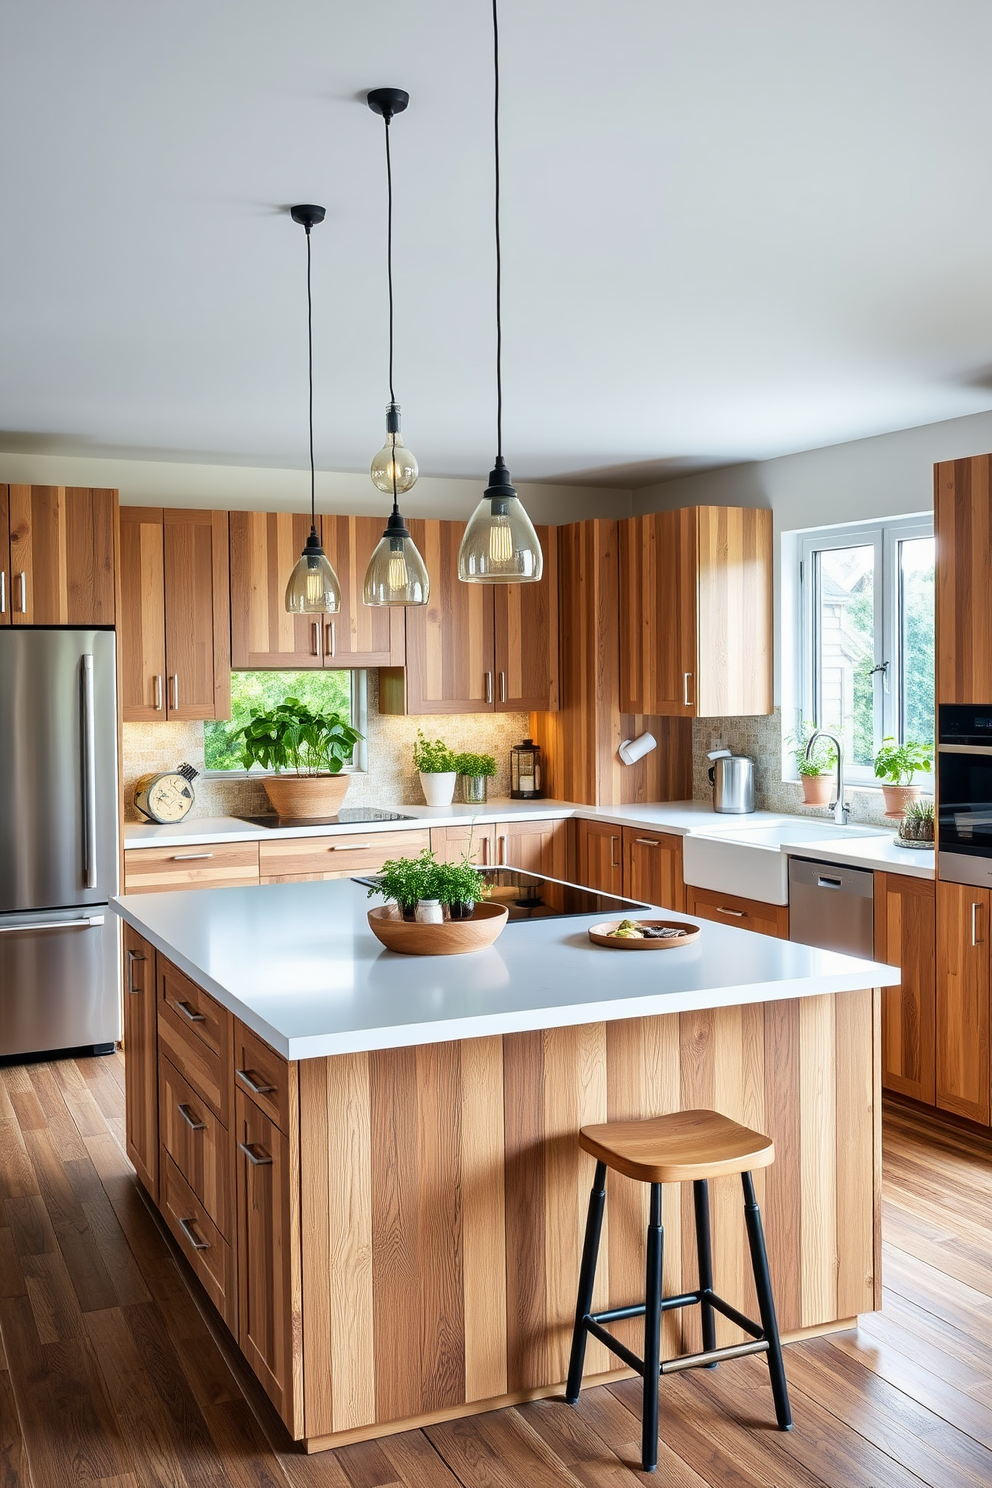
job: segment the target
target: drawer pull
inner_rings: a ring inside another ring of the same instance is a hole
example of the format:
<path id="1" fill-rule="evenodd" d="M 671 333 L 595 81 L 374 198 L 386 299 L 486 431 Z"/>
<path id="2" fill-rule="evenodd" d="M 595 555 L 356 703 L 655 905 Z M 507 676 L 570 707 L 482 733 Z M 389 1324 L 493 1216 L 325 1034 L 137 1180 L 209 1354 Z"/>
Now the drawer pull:
<path id="1" fill-rule="evenodd" d="M 144 990 L 144 986 L 136 986 L 134 980 L 134 968 L 136 962 L 143 962 L 147 959 L 144 954 L 128 947 L 126 954 L 127 962 L 127 970 L 126 983 L 128 994 L 141 994 Z"/>
<path id="2" fill-rule="evenodd" d="M 359 843 L 335 844 L 328 847 L 327 851 L 340 851 L 363 850 L 371 849 L 373 845 L 369 842 Z"/>
<path id="3" fill-rule="evenodd" d="M 259 1078 L 252 1078 L 257 1076 L 257 1072 L 243 1069 L 236 1069 L 236 1075 L 250 1092 L 256 1095 L 275 1093 L 276 1088 L 273 1084 L 260 1083 Z"/>
<path id="4" fill-rule="evenodd" d="M 190 1219 L 180 1218 L 178 1222 L 181 1229 L 189 1242 L 195 1250 L 202 1251 L 210 1248 L 210 1243 L 198 1235 L 194 1227 L 194 1221 Z"/>
<path id="5" fill-rule="evenodd" d="M 733 909 L 723 906 L 717 906 L 717 912 L 730 916 L 738 918 L 746 918 L 746 912 Z"/>
<path id="6" fill-rule="evenodd" d="M 191 1022 L 201 1022 L 206 1021 L 205 1015 L 191 1008 L 188 1001 L 180 1000 L 174 1004 L 177 1009 L 182 1012 L 187 1019 Z"/>
<path id="7" fill-rule="evenodd" d="M 173 861 L 188 861 L 204 859 L 209 859 L 214 856 L 214 852 L 205 852 L 203 853 L 194 853 L 173 855 Z"/>
<path id="8" fill-rule="evenodd" d="M 662 845 L 659 839 L 638 837 L 634 839 L 636 845 L 643 845 L 651 847 L 657 847 Z"/>
<path id="9" fill-rule="evenodd" d="M 198 1119 L 191 1111 L 187 1103 L 177 1103 L 177 1109 L 179 1113 L 190 1128 L 195 1131 L 199 1131 L 206 1130 L 206 1124 Z"/>
<path id="10" fill-rule="evenodd" d="M 239 1149 L 249 1160 L 254 1165 L 259 1166 L 272 1164 L 273 1158 L 262 1149 L 256 1150 L 257 1144 L 247 1144 L 238 1142 Z"/>
<path id="11" fill-rule="evenodd" d="M 154 684 L 155 688 L 154 695 L 154 702 L 153 706 L 155 711 L 162 711 L 164 706 L 163 695 L 163 676 L 157 673 L 154 678 Z"/>

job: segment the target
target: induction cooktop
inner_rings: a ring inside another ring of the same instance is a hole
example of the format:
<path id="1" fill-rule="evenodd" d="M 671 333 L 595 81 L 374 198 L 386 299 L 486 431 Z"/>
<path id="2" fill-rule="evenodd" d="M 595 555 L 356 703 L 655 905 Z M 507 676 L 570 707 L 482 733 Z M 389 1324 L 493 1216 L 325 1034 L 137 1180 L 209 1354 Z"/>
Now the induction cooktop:
<path id="1" fill-rule="evenodd" d="M 648 906 L 643 903 L 507 866 L 480 868 L 489 890 L 488 898 L 491 902 L 505 905 L 508 910 L 508 920 L 514 921 L 596 915 L 621 918 L 633 911 L 643 912 Z M 374 874 L 355 879 L 359 883 L 371 887 L 378 886 L 379 879 Z"/>
<path id="2" fill-rule="evenodd" d="M 377 822 L 414 820 L 410 816 L 378 808 L 357 807 L 343 809 L 336 815 L 324 818 L 304 817 L 283 817 L 273 814 L 253 816 L 243 816 L 236 818 L 256 826 L 272 829 L 345 825 Z"/>

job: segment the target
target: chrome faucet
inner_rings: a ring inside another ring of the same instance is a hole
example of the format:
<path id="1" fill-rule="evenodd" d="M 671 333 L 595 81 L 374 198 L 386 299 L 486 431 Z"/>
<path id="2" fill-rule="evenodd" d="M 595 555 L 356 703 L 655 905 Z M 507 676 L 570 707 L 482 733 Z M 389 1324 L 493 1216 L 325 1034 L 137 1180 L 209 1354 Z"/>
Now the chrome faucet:
<path id="1" fill-rule="evenodd" d="M 805 759 L 810 759 L 815 742 L 822 737 L 832 742 L 836 750 L 837 766 L 837 793 L 835 801 L 830 804 L 836 825 L 847 825 L 849 809 L 844 799 L 845 786 L 844 778 L 843 750 L 841 741 L 837 736 L 822 729 L 816 729 L 810 737 L 805 750 Z"/>

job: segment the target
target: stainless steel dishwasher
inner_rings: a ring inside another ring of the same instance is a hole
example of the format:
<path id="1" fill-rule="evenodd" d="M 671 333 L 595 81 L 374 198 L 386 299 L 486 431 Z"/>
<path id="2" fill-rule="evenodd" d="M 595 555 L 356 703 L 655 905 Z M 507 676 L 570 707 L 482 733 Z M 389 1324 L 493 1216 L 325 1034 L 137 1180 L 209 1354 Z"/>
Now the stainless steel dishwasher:
<path id="1" fill-rule="evenodd" d="M 873 872 L 858 868 L 842 867 L 832 863 L 790 857 L 789 880 L 790 939 L 811 946 L 848 953 L 870 959 L 873 955 Z"/>

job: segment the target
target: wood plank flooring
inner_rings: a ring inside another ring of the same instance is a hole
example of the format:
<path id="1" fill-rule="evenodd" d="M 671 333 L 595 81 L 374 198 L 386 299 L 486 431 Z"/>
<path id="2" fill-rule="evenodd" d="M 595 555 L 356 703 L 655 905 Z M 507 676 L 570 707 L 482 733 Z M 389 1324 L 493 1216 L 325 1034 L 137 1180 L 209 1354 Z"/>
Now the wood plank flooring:
<path id="1" fill-rule="evenodd" d="M 575 1411 L 552 1399 L 308 1457 L 292 1445 L 141 1196 L 123 1152 L 123 1060 L 115 1057 L 0 1068 L 0 1488 L 439 1488 L 619 1488 L 638 1479 L 639 1381 L 586 1391 Z M 788 1436 L 775 1431 L 765 1367 L 755 1358 L 663 1380 L 659 1482 L 678 1488 L 987 1488 L 992 1482 L 992 1145 L 892 1109 L 885 1116 L 884 1311 L 863 1318 L 859 1329 L 790 1346 L 785 1354 L 796 1424 Z"/>

